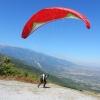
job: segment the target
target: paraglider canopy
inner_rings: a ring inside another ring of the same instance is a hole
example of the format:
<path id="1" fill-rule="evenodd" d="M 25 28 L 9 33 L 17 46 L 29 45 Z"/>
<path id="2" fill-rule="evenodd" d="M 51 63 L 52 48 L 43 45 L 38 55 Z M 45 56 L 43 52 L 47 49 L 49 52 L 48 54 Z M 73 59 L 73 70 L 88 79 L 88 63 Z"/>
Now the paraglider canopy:
<path id="1" fill-rule="evenodd" d="M 89 21 L 85 16 L 78 12 L 74 10 L 68 8 L 58 7 L 52 7 L 50 8 L 46 8 L 41 10 L 36 13 L 28 20 L 23 29 L 22 34 L 22 38 L 24 38 L 24 39 L 28 37 L 30 34 L 43 25 L 49 22 L 61 19 L 70 18 L 76 18 L 81 20 L 84 21 L 85 24 L 88 29 L 90 28 L 90 22 Z"/>

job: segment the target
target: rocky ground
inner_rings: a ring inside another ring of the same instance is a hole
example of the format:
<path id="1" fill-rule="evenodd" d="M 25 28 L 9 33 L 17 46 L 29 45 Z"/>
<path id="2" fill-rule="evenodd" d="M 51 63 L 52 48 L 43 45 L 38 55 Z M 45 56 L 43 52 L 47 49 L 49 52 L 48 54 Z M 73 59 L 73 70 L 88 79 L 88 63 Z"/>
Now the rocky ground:
<path id="1" fill-rule="evenodd" d="M 52 84 L 47 84 L 47 87 L 45 88 L 44 89 L 42 84 L 38 89 L 37 84 L 27 83 L 18 81 L 8 80 L 0 80 L 0 100 L 100 100 L 100 94 L 98 94 L 87 92 L 83 92 L 67 88 Z"/>

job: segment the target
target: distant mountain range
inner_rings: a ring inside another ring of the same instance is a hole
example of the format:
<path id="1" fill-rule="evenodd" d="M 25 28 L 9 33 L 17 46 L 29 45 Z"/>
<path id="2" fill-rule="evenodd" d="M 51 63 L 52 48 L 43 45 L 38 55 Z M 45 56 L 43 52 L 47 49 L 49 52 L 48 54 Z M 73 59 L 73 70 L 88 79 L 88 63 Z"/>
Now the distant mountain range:
<path id="1" fill-rule="evenodd" d="M 55 70 L 58 71 L 62 71 L 64 68 L 76 66 L 77 65 L 73 63 L 65 60 L 56 58 L 39 52 L 36 52 L 32 50 L 25 48 L 10 46 L 4 45 L 0 45 L 0 50 L 3 55 L 5 55 L 18 59 L 22 61 L 24 61 L 28 63 L 37 67 L 39 67 L 46 70 L 51 71 Z"/>
<path id="2" fill-rule="evenodd" d="M 39 68 L 44 71 L 50 72 L 51 74 L 56 75 L 61 78 L 66 79 L 70 79 L 75 82 L 82 86 L 83 86 L 92 90 L 100 91 L 100 70 L 99 68 L 95 68 L 80 66 L 73 63 L 72 62 L 57 58 L 44 54 L 40 52 L 36 52 L 32 50 L 25 48 L 10 46 L 4 45 L 0 45 L 0 52 L 4 55 L 20 60 L 28 63 L 35 66 L 35 67 Z"/>

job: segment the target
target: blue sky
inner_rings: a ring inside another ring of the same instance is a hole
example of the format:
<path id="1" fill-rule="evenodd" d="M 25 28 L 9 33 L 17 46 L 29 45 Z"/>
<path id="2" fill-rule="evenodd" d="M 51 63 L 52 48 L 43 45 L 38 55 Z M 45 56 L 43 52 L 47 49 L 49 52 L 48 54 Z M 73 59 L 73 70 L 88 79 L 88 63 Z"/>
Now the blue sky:
<path id="1" fill-rule="evenodd" d="M 100 18 L 100 10 L 99 12 L 100 6 L 100 0 L 1 0 L 0 3 L 0 44 L 4 44 L 9 45 L 22 47 L 27 48 L 50 55 L 64 59 L 68 60 L 80 65 L 94 67 L 100 67 Z M 88 30 L 85 26 L 84 22 L 79 20 L 73 19 L 67 19 L 55 21 L 47 24 L 41 27 L 26 39 L 22 39 L 21 37 L 21 33 L 24 26 L 30 17 L 38 11 L 44 8 L 48 8 L 50 7 L 64 7 L 73 9 L 81 13 L 86 16 L 89 20 L 91 24 L 91 28 Z"/>

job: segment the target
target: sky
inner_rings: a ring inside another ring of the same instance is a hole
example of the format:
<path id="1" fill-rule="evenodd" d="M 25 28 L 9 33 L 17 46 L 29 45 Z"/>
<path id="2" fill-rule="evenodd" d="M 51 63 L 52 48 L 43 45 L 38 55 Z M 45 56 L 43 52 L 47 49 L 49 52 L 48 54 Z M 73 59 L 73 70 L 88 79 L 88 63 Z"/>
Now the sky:
<path id="1" fill-rule="evenodd" d="M 99 12 L 100 6 L 100 0 L 0 0 L 0 44 L 22 47 L 37 51 L 37 52 L 41 52 L 52 56 L 70 61 L 75 63 L 79 65 L 93 67 L 99 67 L 100 69 L 100 30 L 99 32 L 100 26 L 100 10 Z M 59 20 L 52 22 L 49 23 L 41 27 L 33 33 L 26 39 L 21 38 L 22 31 L 24 26 L 31 16 L 37 12 L 38 11 L 44 8 L 49 8 L 51 7 L 63 7 L 72 9 L 77 11 L 87 17 L 91 24 L 91 28 L 87 29 L 84 22 L 80 20 L 74 19 L 67 19 Z"/>

